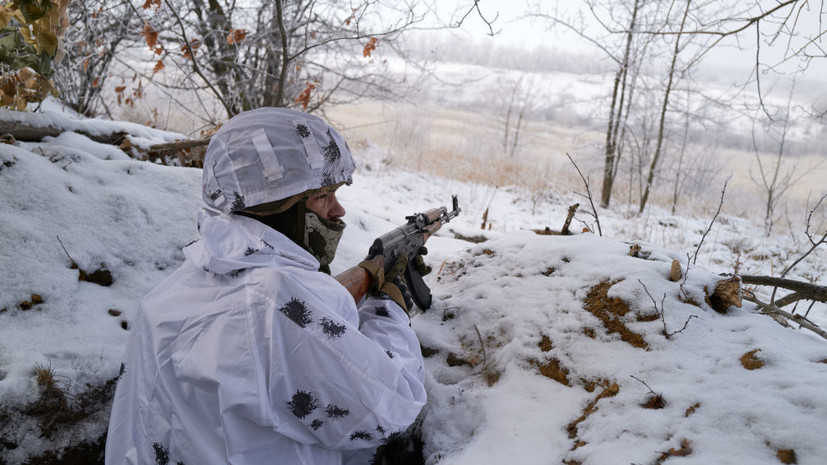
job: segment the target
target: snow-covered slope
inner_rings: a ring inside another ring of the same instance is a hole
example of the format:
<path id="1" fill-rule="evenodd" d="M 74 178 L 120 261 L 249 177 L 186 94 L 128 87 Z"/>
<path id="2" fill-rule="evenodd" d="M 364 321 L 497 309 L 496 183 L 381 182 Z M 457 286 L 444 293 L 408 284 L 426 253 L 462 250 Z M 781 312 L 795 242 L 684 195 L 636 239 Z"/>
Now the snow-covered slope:
<path id="1" fill-rule="evenodd" d="M 429 463 L 451 464 L 556 463 L 608 464 L 657 463 L 671 456 L 682 456 L 680 463 L 737 463 L 742 464 L 779 463 L 779 454 L 795 454 L 798 464 L 823 464 L 827 449 L 819 437 L 827 421 L 821 413 L 827 406 L 823 390 L 827 369 L 827 344 L 809 335 L 786 330 L 770 319 L 754 313 L 750 304 L 719 314 L 704 299 L 721 278 L 695 267 L 682 280 L 670 281 L 670 263 L 680 255 L 645 245 L 639 258 L 629 256 L 630 244 L 587 234 L 576 236 L 539 236 L 530 232 L 505 235 L 478 245 L 445 266 L 437 286 L 439 305 L 413 321 L 424 347 L 428 348 L 429 401 L 422 426 Z"/>
<path id="2" fill-rule="evenodd" d="M 820 464 L 827 455 L 827 444 L 820 440 L 826 428 L 827 344 L 814 336 L 784 328 L 746 305 L 722 315 L 711 310 L 703 298 L 719 278 L 699 266 L 690 268 L 686 282 L 667 280 L 672 259 L 680 260 L 686 273 L 685 250 L 669 251 L 641 242 L 648 259 L 629 257 L 622 215 L 604 211 L 604 228 L 619 239 L 583 234 L 565 237 L 536 235 L 526 230 L 561 223 L 569 204 L 548 199 L 536 205 L 518 189 L 501 189 L 390 170 L 371 161 L 368 146 L 353 185 L 340 191 L 349 224 L 333 267 L 338 272 L 362 259 L 373 238 L 402 223 L 404 215 L 450 202 L 450 194 L 458 193 L 464 212 L 428 242 L 435 306 L 426 313 L 414 312 L 413 321 L 427 354 L 429 401 L 420 420 L 427 462 L 444 464 L 565 463 L 599 464 L 658 463 L 668 460 L 697 463 L 777 463 L 793 452 L 799 464 Z M 183 258 L 180 249 L 195 237 L 195 214 L 200 205 L 200 172 L 195 169 L 168 167 L 121 158 L 113 150 L 74 133 L 38 144 L 0 145 L 0 359 L 0 463 L 19 464 L 35 456 L 85 441 L 93 446 L 106 429 L 108 381 L 117 376 L 128 330 L 140 297 L 175 269 Z M 722 268 L 730 268 L 731 250 L 717 251 L 728 238 L 746 235 L 738 221 L 729 221 L 726 235 L 717 229 L 705 250 L 714 250 Z M 688 242 L 707 221 L 678 218 Z M 480 231 L 480 217 L 489 206 L 495 231 Z M 654 393 L 663 397 L 663 409 L 643 408 Z M 678 331 L 692 315 L 684 331 L 665 338 L 662 330 Z M 52 368 L 52 380 L 43 378 L 43 366 Z M 162 142 L 169 138 L 152 133 L 146 137 Z M 477 244 L 457 237 L 474 237 Z M 53 388 L 66 394 L 55 398 Z"/>

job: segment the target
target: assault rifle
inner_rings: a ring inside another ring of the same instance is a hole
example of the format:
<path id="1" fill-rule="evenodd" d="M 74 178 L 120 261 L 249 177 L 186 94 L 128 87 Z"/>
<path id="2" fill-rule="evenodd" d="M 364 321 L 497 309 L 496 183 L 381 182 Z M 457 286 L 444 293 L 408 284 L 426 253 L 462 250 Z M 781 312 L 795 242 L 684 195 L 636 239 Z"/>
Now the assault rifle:
<path id="1" fill-rule="evenodd" d="M 460 213 L 457 197 L 452 195 L 452 212 L 444 206 L 406 217 L 407 223 L 376 239 L 370 248 L 367 260 L 380 260 L 387 273 L 400 255 L 406 254 L 409 259 L 404 275 L 414 303 L 422 310 L 427 310 L 431 304 L 431 294 L 416 266 L 412 261 L 426 241 L 446 223 L 455 217 Z M 360 301 L 370 288 L 372 284 L 372 276 L 363 268 L 356 266 L 347 270 L 335 277 L 351 294 L 356 302 Z"/>

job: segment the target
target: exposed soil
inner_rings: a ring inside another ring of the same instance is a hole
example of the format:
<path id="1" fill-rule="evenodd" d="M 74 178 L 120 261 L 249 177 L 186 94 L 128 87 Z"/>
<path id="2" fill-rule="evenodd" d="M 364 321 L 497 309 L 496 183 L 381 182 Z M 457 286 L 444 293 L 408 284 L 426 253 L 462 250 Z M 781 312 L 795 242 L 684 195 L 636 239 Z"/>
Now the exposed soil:
<path id="1" fill-rule="evenodd" d="M 602 399 L 616 396 L 619 392 L 619 388 L 618 384 L 604 380 L 602 384 L 604 388 L 595 398 L 595 399 L 587 404 L 584 408 L 581 416 L 567 425 L 566 429 L 570 439 L 576 439 L 578 432 L 578 425 L 587 419 L 589 415 L 590 415 L 598 410 L 597 403 Z M 576 442 L 575 447 L 579 447 Z"/>
<path id="2" fill-rule="evenodd" d="M 762 368 L 764 366 L 764 362 L 757 357 L 756 355 L 761 349 L 756 349 L 742 355 L 740 358 L 740 361 L 743 367 L 748 370 L 754 370 Z"/>
<path id="3" fill-rule="evenodd" d="M 648 345 L 643 336 L 634 332 L 627 327 L 621 318 L 631 311 L 627 303 L 621 299 L 616 297 L 608 297 L 608 292 L 611 287 L 619 281 L 613 282 L 604 281 L 593 287 L 588 294 L 584 302 L 584 308 L 601 320 L 608 333 L 618 333 L 623 341 L 637 348 L 648 349 Z"/>

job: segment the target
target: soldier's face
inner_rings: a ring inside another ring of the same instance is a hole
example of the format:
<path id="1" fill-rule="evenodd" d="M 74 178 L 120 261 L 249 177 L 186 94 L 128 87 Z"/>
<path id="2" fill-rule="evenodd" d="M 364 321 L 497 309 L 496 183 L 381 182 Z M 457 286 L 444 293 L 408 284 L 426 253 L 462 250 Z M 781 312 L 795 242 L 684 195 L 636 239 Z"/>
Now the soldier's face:
<path id="1" fill-rule="evenodd" d="M 320 217 L 333 222 L 341 222 L 340 218 L 344 216 L 346 212 L 337 199 L 335 190 L 318 194 L 311 195 L 306 201 L 306 208 L 320 216 Z"/>

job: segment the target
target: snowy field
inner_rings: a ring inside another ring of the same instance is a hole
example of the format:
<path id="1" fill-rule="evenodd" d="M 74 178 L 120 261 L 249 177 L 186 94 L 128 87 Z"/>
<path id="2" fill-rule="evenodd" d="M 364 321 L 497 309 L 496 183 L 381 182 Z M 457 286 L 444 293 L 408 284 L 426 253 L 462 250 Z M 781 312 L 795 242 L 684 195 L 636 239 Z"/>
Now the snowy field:
<path id="1" fill-rule="evenodd" d="M 824 464 L 827 451 L 822 433 L 827 429 L 827 342 L 808 331 L 784 328 L 746 302 L 723 313 L 712 310 L 706 300 L 723 272 L 732 272 L 739 260 L 742 273 L 770 275 L 796 258 L 806 242 L 800 231 L 761 238 L 761 225 L 728 213 L 726 206 L 699 250 L 697 265 L 687 266 L 687 254 L 694 253 L 712 217 L 672 215 L 654 207 L 640 217 L 627 218 L 624 205 L 599 211 L 603 235 L 579 232 L 596 222 L 581 209 L 570 236 L 536 235 L 531 229 L 560 229 L 569 206 L 584 199 L 561 187 L 541 195 L 525 187 L 496 186 L 400 169 L 401 163 L 388 163 L 388 147 L 364 138 L 353 146 L 359 166 L 353 185 L 340 190 L 348 225 L 333 267 L 334 275 L 361 260 L 373 239 L 403 222 L 404 215 L 449 203 L 452 194 L 458 195 L 463 212 L 428 243 L 428 260 L 434 270 L 426 279 L 436 299 L 429 312 L 414 311 L 413 322 L 426 354 L 428 402 L 418 421 L 427 464 L 711 464 Z M 126 338 L 140 298 L 183 262 L 182 248 L 196 237 L 195 218 L 200 204 L 200 171 L 131 160 L 116 149 L 69 132 L 39 144 L 0 145 L 0 261 L 0 463 L 17 465 L 83 443 L 94 445 L 105 431 L 108 415 L 105 392 L 117 376 Z M 824 250 L 799 265 L 791 277 L 824 284 Z M 141 134 L 145 143 L 169 141 L 175 134 L 148 130 Z M 813 308 L 810 319 L 827 324 L 824 305 Z M 681 263 L 682 279 L 669 281 L 672 260 Z M 632 244 L 642 246 L 637 258 L 628 255 Z M 53 370 L 51 380 L 42 377 L 44 366 Z M 84 128 L 116 124 L 91 121 Z"/>

